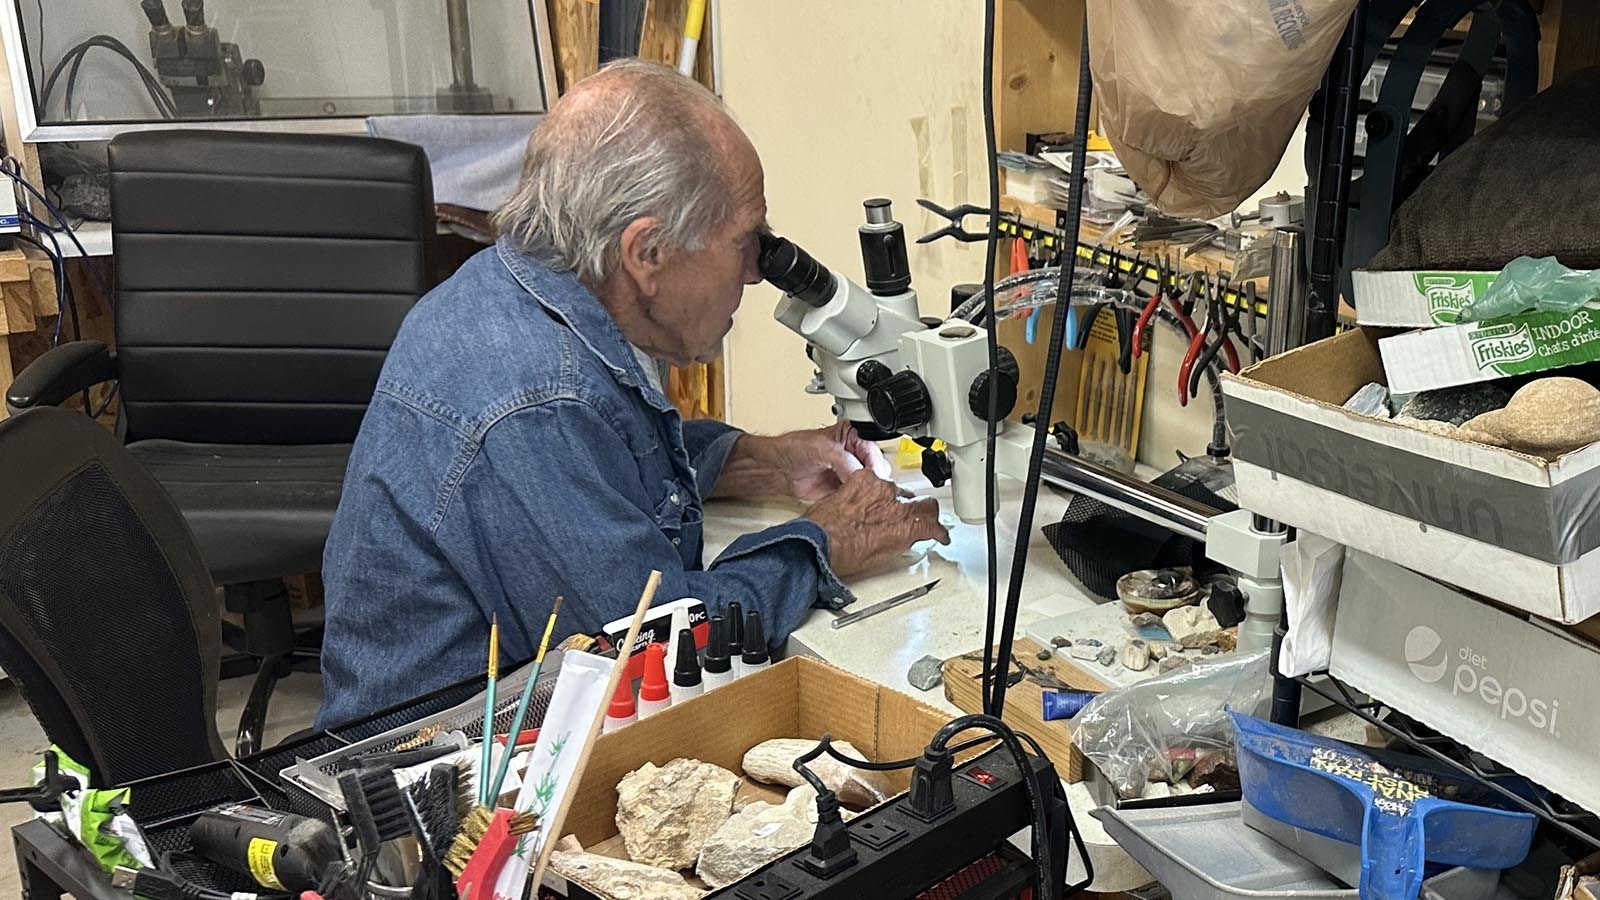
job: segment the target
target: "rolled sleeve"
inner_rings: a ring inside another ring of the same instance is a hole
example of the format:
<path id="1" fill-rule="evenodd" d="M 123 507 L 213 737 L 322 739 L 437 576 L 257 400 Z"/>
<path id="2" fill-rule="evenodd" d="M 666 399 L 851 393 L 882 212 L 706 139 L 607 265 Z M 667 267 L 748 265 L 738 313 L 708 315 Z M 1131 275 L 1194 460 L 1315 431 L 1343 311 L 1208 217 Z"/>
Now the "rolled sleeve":
<path id="1" fill-rule="evenodd" d="M 631 614 L 651 569 L 663 573 L 655 602 L 695 596 L 717 612 L 733 601 L 761 611 L 773 644 L 783 641 L 818 601 L 835 606 L 848 594 L 827 566 L 827 538 L 814 523 L 797 520 L 739 538 L 705 571 L 685 563 L 684 546 L 699 543 L 700 512 L 697 504 L 682 510 L 663 506 L 624 438 L 589 403 L 563 398 L 513 412 L 492 425 L 465 471 L 438 536 L 468 584 L 492 586 L 485 599 L 518 622 L 523 638 L 537 635 L 554 595 L 565 597 L 560 632 L 596 632 L 607 622 Z M 731 446 L 741 432 L 724 426 L 695 430 L 702 457 L 715 456 L 718 445 Z M 532 648 L 516 645 L 506 651 L 530 653 Z"/>

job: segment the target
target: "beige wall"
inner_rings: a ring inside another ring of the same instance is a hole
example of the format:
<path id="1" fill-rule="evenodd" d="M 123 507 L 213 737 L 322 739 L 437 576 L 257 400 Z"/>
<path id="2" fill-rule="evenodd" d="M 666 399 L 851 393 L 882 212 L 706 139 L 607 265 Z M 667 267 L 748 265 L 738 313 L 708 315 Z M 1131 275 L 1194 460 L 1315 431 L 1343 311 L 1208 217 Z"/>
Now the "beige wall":
<path id="1" fill-rule="evenodd" d="M 911 239 L 939 226 L 914 201 L 923 196 L 945 205 L 982 200 L 985 194 L 981 83 L 981 0 L 811 0 L 783 3 L 766 0 L 721 0 L 719 13 L 723 97 L 760 152 L 765 166 L 769 219 L 777 231 L 796 240 L 821 261 L 859 282 L 863 276 L 856 230 L 862 220 L 862 199 L 889 196 Z M 749 288 L 727 344 L 728 419 L 745 429 L 766 432 L 823 424 L 831 420 L 827 399 L 801 393 L 812 372 L 802 340 L 771 319 L 778 291 L 762 284 Z M 910 263 L 923 310 L 931 315 L 947 311 L 950 284 L 981 279 L 983 248 L 944 242 L 911 248 Z"/>
<path id="2" fill-rule="evenodd" d="M 981 77 L 983 3 L 979 0 L 808 0 L 802 3 L 775 3 L 768 0 L 719 0 L 721 83 L 725 100 L 760 151 L 766 170 L 769 217 L 775 229 L 802 244 L 823 262 L 859 281 L 862 276 L 857 234 L 863 198 L 887 195 L 912 239 L 941 224 L 914 204 L 919 196 L 947 205 L 984 201 L 987 192 L 984 167 Z M 777 290 L 761 284 L 750 288 L 727 342 L 728 420 L 744 428 L 767 433 L 829 422 L 828 399 L 802 393 L 812 373 L 801 340 L 771 319 Z M 1175 377 L 1185 346 L 1175 335 L 1158 332 L 1148 379 L 1140 457 L 1163 470 L 1176 462 L 1173 450 L 1202 454 L 1210 437 L 1211 411 L 1205 395 L 1181 409 L 1176 401 Z M 945 313 L 951 284 L 982 279 L 983 247 L 945 241 L 911 248 L 910 263 L 925 315 Z M 1301 142 L 1297 139 L 1262 197 L 1280 188 L 1302 191 Z"/>

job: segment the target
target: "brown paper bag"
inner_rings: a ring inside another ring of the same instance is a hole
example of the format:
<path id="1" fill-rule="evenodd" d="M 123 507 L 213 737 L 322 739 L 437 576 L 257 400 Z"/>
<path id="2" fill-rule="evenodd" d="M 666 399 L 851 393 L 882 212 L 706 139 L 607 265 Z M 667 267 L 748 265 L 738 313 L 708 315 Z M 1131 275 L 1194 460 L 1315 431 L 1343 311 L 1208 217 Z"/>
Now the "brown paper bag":
<path id="1" fill-rule="evenodd" d="M 1232 211 L 1271 177 L 1329 62 L 1357 0 L 1087 0 L 1091 65 L 1102 127 L 1128 173 L 1164 213 L 1207 220 Z"/>

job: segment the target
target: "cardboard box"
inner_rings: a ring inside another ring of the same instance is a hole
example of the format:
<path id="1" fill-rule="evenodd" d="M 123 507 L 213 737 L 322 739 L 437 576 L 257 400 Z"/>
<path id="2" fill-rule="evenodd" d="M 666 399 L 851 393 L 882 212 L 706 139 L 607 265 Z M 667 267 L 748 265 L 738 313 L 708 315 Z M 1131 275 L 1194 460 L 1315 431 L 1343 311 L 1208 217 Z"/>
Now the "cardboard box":
<path id="1" fill-rule="evenodd" d="M 1275 357 L 1223 380 L 1227 415 L 1231 430 L 1239 505 L 1529 612 L 1570 625 L 1600 613 L 1600 445 L 1578 450 L 1555 462 L 1426 432 L 1342 409 L 1342 403 L 1365 383 L 1385 381 L 1377 345 L 1389 333 L 1364 327 Z"/>
<path id="2" fill-rule="evenodd" d="M 881 761 L 919 756 L 932 736 L 954 716 L 809 657 L 792 658 L 600 738 L 596 742 L 562 833 L 575 835 L 588 851 L 626 857 L 615 827 L 616 785 L 625 775 L 650 761 L 660 766 L 680 757 L 696 758 L 741 774 L 742 757 L 752 746 L 773 738 L 819 738 L 824 732 L 852 744 L 868 758 Z M 888 773 L 901 792 L 909 785 L 909 771 Z M 570 896 L 578 893 L 565 888 L 563 878 L 547 876 L 546 882 Z M 762 799 L 782 799 L 783 788 Z"/>
<path id="3" fill-rule="evenodd" d="M 1390 390 L 1403 394 L 1499 379 L 1600 360 L 1600 310 L 1583 308 L 1570 312 L 1541 312 L 1411 332 L 1382 339 L 1379 345 Z"/>
<path id="4" fill-rule="evenodd" d="M 1480 299 L 1500 272 L 1429 270 L 1405 271 L 1377 271 L 1357 270 L 1352 273 L 1352 290 L 1357 322 L 1362 325 L 1403 328 L 1423 328 L 1456 324 L 1458 311 L 1465 305 Z"/>
<path id="5" fill-rule="evenodd" d="M 1383 560 L 1355 551 L 1347 554 L 1336 616 L 1330 674 L 1399 711 L 1489 757 L 1591 812 L 1600 812 L 1600 778 L 1596 778 L 1595 746 L 1600 745 L 1600 719 L 1594 715 L 1595 672 L 1600 671 L 1600 649 L 1558 628 L 1512 614 Z"/>

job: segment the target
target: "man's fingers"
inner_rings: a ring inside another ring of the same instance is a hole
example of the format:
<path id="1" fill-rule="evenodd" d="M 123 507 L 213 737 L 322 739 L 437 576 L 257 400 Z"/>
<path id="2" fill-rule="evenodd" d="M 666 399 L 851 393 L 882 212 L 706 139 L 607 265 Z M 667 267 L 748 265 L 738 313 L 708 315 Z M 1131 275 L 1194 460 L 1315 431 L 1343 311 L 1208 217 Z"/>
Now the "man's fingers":
<path id="1" fill-rule="evenodd" d="M 823 460 L 835 473 L 841 481 L 855 472 L 865 468 L 862 461 L 843 447 L 838 445 L 833 445 L 823 450 Z"/>
<path id="2" fill-rule="evenodd" d="M 879 478 L 888 479 L 892 476 L 892 468 L 878 444 L 864 439 L 851 427 L 842 435 L 842 442 L 846 449 L 862 463 L 864 467 L 871 469 Z"/>
<path id="3" fill-rule="evenodd" d="M 938 504 L 932 497 L 923 499 L 906 504 L 910 525 L 910 538 L 913 543 L 924 540 L 935 540 L 947 546 L 950 542 L 949 530 L 940 522 Z"/>

